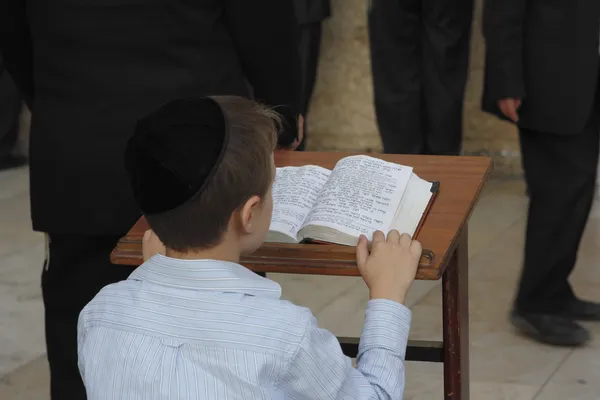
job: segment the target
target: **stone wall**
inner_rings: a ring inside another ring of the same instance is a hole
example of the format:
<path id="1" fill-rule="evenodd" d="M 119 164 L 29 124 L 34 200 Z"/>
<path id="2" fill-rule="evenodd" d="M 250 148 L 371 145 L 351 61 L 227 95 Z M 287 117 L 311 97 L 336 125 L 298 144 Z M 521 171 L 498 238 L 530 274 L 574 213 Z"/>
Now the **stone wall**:
<path id="1" fill-rule="evenodd" d="M 333 0 L 333 17 L 324 24 L 322 48 L 316 89 L 308 118 L 309 139 L 307 148 L 322 150 L 353 150 L 360 151 L 369 150 L 380 151 L 381 147 L 374 116 L 367 27 L 366 18 L 367 0 Z M 517 176 L 521 174 L 518 142 L 515 127 L 481 112 L 479 105 L 482 84 L 484 43 L 481 33 L 481 0 L 478 0 L 473 30 L 470 75 L 466 94 L 464 116 L 464 154 L 488 154 L 494 159 L 496 176 Z"/>

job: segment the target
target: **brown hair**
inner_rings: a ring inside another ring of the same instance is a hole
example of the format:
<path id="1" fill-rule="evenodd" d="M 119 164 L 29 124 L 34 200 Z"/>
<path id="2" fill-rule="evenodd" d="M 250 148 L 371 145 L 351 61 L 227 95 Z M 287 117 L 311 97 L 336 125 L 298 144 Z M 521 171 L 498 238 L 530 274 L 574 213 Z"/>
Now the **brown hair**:
<path id="1" fill-rule="evenodd" d="M 167 248 L 182 252 L 210 248 L 220 243 L 227 229 L 231 215 L 253 196 L 264 196 L 268 191 L 273 180 L 272 163 L 271 158 L 277 142 L 277 134 L 281 122 L 277 113 L 251 100 L 233 96 L 214 96 L 213 99 L 221 106 L 229 133 L 228 145 L 222 161 L 214 175 L 200 194 L 190 201 L 172 210 L 159 214 L 146 216 L 150 226 Z"/>

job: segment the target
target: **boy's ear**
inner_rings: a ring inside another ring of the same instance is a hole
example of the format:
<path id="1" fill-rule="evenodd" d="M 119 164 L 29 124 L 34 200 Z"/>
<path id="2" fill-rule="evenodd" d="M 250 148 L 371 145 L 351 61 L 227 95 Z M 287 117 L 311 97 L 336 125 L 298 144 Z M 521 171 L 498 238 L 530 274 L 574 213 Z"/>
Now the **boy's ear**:
<path id="1" fill-rule="evenodd" d="M 244 203 L 240 209 L 239 216 L 240 227 L 241 227 L 244 233 L 251 233 L 253 229 L 253 224 L 256 217 L 255 213 L 257 212 L 259 207 L 260 207 L 261 201 L 260 197 L 257 196 L 253 196 Z"/>

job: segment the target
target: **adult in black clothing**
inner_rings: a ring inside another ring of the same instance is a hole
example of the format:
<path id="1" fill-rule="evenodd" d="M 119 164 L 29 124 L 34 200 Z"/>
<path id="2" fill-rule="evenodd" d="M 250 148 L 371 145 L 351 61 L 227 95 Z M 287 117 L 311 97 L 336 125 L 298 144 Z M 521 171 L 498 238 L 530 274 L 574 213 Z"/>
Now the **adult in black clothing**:
<path id="1" fill-rule="evenodd" d="M 589 339 L 589 334 L 576 320 L 600 320 L 600 305 L 577 298 L 567 279 L 575 266 L 578 249 L 594 196 L 598 161 L 600 108 L 599 71 L 600 2 L 583 0 L 564 1 L 528 0 L 486 0 L 484 7 L 484 33 L 486 41 L 486 58 L 483 109 L 518 123 L 524 172 L 530 198 L 523 269 L 511 317 L 512 323 L 522 332 L 540 341 L 558 345 L 581 345 Z"/>
<path id="2" fill-rule="evenodd" d="M 462 140 L 462 109 L 467 76 L 474 0 L 369 0 L 369 31 L 376 117 L 385 153 L 456 155 L 460 153 Z"/>
<path id="3" fill-rule="evenodd" d="M 300 65 L 297 50 L 297 27 L 292 2 L 277 0 L 203 0 L 174 2 L 129 0 L 64 0 L 52 2 L 37 0 L 4 0 L 0 6 L 0 47 L 8 68 L 32 109 L 30 148 L 31 182 L 31 210 L 34 229 L 48 234 L 49 250 L 42 276 L 42 285 L 46 316 L 46 336 L 51 375 L 51 399 L 85 399 L 85 390 L 81 382 L 77 365 L 76 327 L 79 311 L 105 285 L 127 278 L 132 269 L 109 264 L 109 254 L 117 241 L 141 215 L 132 197 L 124 168 L 123 156 L 125 145 L 138 119 L 173 98 L 208 95 L 249 95 L 249 83 L 255 99 L 276 108 L 284 117 L 284 130 L 279 137 L 281 147 L 293 146 L 298 137 L 297 122 L 300 94 Z"/>
<path id="4" fill-rule="evenodd" d="M 19 122 L 21 107 L 22 103 L 17 89 L 8 73 L 6 73 L 0 57 L 0 171 L 26 165 L 27 161 L 26 157 L 14 153 L 18 139 L 19 131 Z"/>
<path id="5" fill-rule="evenodd" d="M 304 116 L 303 133 L 303 140 L 298 147 L 297 150 L 301 151 L 305 150 L 306 143 L 307 115 L 316 81 L 321 44 L 322 22 L 331 16 L 331 5 L 330 0 L 294 0 L 294 4 L 299 28 L 299 49 L 302 73 L 302 86 L 300 106 L 300 114 Z"/>

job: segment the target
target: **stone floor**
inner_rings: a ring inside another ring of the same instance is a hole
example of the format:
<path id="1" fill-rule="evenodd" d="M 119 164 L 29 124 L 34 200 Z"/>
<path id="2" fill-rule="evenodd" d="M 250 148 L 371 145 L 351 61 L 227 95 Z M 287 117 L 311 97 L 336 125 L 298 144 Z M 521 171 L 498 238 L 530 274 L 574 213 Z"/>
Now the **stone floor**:
<path id="1" fill-rule="evenodd" d="M 576 399 L 587 400 L 600 399 L 600 382 L 597 378 L 600 365 L 600 324 L 588 324 L 597 337 L 587 348 L 576 350 L 549 347 L 533 343 L 515 334 L 506 319 L 521 258 L 526 201 L 522 181 L 493 181 L 487 187 L 470 223 L 471 345 L 471 399 L 553 400 Z M 39 277 L 44 249 L 41 235 L 31 232 L 28 211 L 27 169 L 0 173 L 0 400 L 47 400 L 48 374 L 44 355 L 43 316 L 39 285 Z M 311 308 L 323 326 L 340 335 L 359 335 L 367 293 L 361 280 L 354 278 L 327 278 L 307 276 L 274 276 L 282 285 L 287 298 Z M 439 282 L 417 282 L 410 295 L 410 302 L 414 315 L 411 336 L 421 339 L 439 339 L 442 333 Z M 600 282 L 599 256 L 596 249 L 600 243 L 600 211 L 595 211 L 585 236 L 578 267 L 571 280 L 580 295 L 599 300 L 598 289 Z M 441 399 L 442 367 L 436 364 L 408 363 L 406 399 Z"/>

